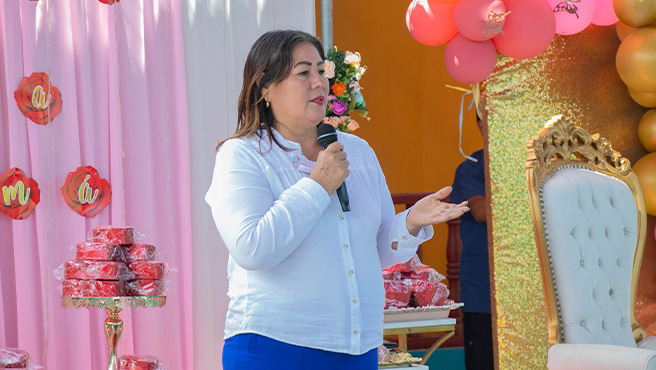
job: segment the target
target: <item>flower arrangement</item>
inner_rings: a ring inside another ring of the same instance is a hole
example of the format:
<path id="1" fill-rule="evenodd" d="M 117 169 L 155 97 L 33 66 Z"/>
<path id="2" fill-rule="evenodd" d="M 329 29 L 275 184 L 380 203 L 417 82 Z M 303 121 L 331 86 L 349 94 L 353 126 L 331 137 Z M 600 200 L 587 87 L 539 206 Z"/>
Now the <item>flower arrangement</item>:
<path id="1" fill-rule="evenodd" d="M 360 66 L 361 58 L 358 52 L 353 53 L 349 51 L 344 52 L 340 51 L 336 49 L 328 51 L 325 63 L 325 73 L 329 80 L 329 92 L 326 115 L 324 122 L 331 124 L 337 129 L 346 132 L 355 131 L 360 125 L 351 117 L 351 113 L 356 113 L 369 121 L 368 112 L 361 92 L 361 88 L 359 81 L 367 68 L 366 66 Z"/>

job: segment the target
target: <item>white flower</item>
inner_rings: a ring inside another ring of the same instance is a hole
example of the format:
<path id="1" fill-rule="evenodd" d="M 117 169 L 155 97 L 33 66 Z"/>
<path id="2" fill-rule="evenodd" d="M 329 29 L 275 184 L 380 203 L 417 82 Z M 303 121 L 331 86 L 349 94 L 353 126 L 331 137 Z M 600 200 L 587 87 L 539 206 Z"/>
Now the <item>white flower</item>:
<path id="1" fill-rule="evenodd" d="M 355 76 L 356 80 L 360 80 L 363 74 L 366 72 L 367 66 L 363 66 L 359 68 Z"/>
<path id="2" fill-rule="evenodd" d="M 325 60 L 324 63 L 325 73 L 324 71 L 325 76 L 329 79 L 334 78 L 335 74 L 335 63 L 329 60 Z"/>
<path id="3" fill-rule="evenodd" d="M 357 68 L 358 68 L 361 60 L 360 54 L 356 52 L 357 53 L 353 53 L 349 51 L 346 51 L 345 54 L 344 62 L 345 64 L 349 64 Z"/>

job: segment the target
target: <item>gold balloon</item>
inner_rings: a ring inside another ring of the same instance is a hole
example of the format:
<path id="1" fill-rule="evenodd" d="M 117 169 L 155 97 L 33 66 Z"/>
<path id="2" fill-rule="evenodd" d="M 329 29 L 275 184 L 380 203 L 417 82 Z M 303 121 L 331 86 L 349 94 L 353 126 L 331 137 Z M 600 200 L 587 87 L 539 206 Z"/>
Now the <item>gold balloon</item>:
<path id="1" fill-rule="evenodd" d="M 636 174 L 640 183 L 644 194 L 646 205 L 646 210 L 649 215 L 656 215 L 656 153 L 649 153 L 637 161 L 633 166 L 633 170 Z"/>
<path id="2" fill-rule="evenodd" d="M 613 7 L 616 15 L 620 21 L 630 26 L 637 27 L 647 26 L 655 22 L 656 22 L 656 0 L 613 0 Z"/>
<path id="3" fill-rule="evenodd" d="M 656 27 L 643 27 L 637 29 L 626 36 L 621 43 L 616 56 L 616 64 L 619 75 L 626 85 L 632 89 L 641 92 L 656 92 Z"/>
<path id="4" fill-rule="evenodd" d="M 656 108 L 656 92 L 642 92 L 638 91 L 628 88 L 629 93 L 631 97 L 635 102 L 644 107 L 649 108 Z"/>
<path id="5" fill-rule="evenodd" d="M 620 40 L 624 40 L 625 37 L 630 33 L 636 29 L 636 27 L 633 27 L 625 24 L 621 22 L 617 22 L 616 25 L 616 31 L 618 36 Z"/>
<path id="6" fill-rule="evenodd" d="M 651 109 L 646 112 L 641 119 L 638 126 L 638 135 L 640 141 L 647 151 L 652 152 L 656 151 L 656 109 Z"/>

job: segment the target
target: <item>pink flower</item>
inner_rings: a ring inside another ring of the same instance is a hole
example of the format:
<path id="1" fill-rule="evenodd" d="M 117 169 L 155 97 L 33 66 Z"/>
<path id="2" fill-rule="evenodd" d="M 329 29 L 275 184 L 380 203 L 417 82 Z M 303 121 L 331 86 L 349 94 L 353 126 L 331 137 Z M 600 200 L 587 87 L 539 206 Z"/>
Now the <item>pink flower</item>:
<path id="1" fill-rule="evenodd" d="M 332 106 L 332 110 L 334 114 L 339 115 L 340 115 L 346 112 L 348 108 L 348 106 L 340 101 L 339 100 L 335 100 L 331 102 Z"/>
<path id="2" fill-rule="evenodd" d="M 348 123 L 347 127 L 350 131 L 354 131 L 358 129 L 360 127 L 358 123 L 353 119 L 350 119 Z"/>
<path id="3" fill-rule="evenodd" d="M 334 117 L 330 117 L 330 124 L 336 128 L 341 124 L 341 119 L 339 117 L 333 116 Z"/>

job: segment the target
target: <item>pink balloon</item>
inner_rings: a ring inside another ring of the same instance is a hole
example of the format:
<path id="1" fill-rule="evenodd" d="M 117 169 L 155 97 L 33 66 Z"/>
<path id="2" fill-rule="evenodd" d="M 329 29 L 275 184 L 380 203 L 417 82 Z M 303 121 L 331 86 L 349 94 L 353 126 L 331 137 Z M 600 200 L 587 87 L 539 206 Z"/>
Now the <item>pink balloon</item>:
<path id="1" fill-rule="evenodd" d="M 408 29 L 415 40 L 425 45 L 434 46 L 442 44 L 448 41 L 458 32 L 453 20 L 453 15 L 456 2 L 450 2 L 435 0 L 414 0 L 409 6 L 406 13 L 406 24 Z"/>
<path id="2" fill-rule="evenodd" d="M 460 33 L 464 36 L 474 41 L 479 41 L 488 40 L 494 37 L 500 32 L 505 21 L 505 15 L 506 9 L 502 0 L 459 0 L 455 8 L 454 15 L 455 25 Z"/>
<path id="3" fill-rule="evenodd" d="M 614 24 L 618 22 L 619 20 L 615 13 L 613 6 L 613 0 L 597 0 L 597 4 L 591 23 L 595 25 L 606 26 Z"/>
<path id="4" fill-rule="evenodd" d="M 590 25 L 593 16 L 595 12 L 596 4 L 596 0 L 581 0 L 578 2 L 569 2 L 565 0 L 546 0 L 554 14 L 556 23 L 556 34 L 567 35 L 572 35 L 580 32 Z"/>
<path id="5" fill-rule="evenodd" d="M 472 41 L 459 33 L 446 44 L 444 55 L 444 64 L 446 69 L 450 76 L 459 82 L 465 84 L 473 84 L 485 80 L 495 68 L 497 52 L 491 40 L 479 41 Z"/>
<path id="6" fill-rule="evenodd" d="M 504 0 L 507 11 L 512 11 L 506 18 L 505 23 L 503 28 L 504 34 L 500 34 L 491 40 L 495 45 L 497 50 L 507 56 L 518 59 L 530 58 L 538 55 L 545 51 L 551 43 L 555 35 L 555 19 L 552 11 L 544 0 Z"/>

